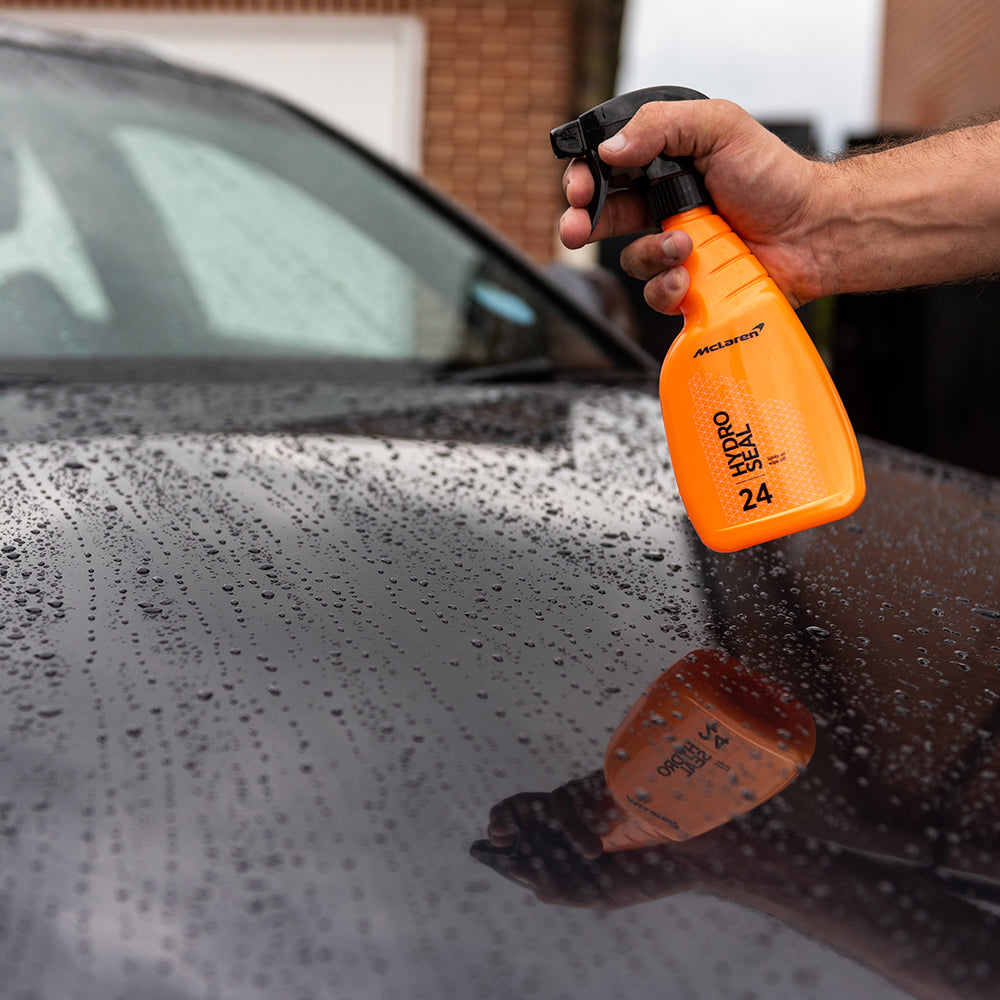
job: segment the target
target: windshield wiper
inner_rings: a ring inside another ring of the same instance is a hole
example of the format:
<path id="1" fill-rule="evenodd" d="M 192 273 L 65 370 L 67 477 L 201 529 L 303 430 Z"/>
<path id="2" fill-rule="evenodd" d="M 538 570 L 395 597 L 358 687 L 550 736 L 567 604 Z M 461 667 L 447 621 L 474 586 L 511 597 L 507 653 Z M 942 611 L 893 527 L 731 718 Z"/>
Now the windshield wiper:
<path id="1" fill-rule="evenodd" d="M 534 358 L 530 359 L 475 367 L 444 369 L 436 373 L 435 377 L 441 381 L 464 383 L 514 382 L 527 382 L 548 380 L 555 376 L 557 369 L 549 358 Z"/>
<path id="2" fill-rule="evenodd" d="M 38 385 L 61 384 L 62 380 L 48 373 L 34 372 L 0 371 L 0 390 L 11 388 Z"/>

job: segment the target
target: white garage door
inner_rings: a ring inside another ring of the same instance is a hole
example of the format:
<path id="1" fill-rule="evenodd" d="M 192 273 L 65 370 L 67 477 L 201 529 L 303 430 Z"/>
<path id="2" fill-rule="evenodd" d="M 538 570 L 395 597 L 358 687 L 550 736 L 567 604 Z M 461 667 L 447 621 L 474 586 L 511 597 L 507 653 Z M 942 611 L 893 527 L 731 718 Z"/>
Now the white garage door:
<path id="1" fill-rule="evenodd" d="M 183 14 L 65 11 L 0 10 L 1 18 L 135 42 L 182 63 L 254 83 L 290 99 L 402 165 L 419 171 L 424 47 L 422 26 L 418 18 L 394 16 Z"/>

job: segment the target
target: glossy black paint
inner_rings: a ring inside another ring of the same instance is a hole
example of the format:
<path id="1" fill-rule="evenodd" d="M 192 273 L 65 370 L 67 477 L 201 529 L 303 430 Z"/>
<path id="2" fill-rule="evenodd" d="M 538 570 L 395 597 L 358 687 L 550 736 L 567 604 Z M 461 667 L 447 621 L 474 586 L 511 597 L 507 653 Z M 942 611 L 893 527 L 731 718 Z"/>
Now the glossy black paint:
<path id="1" fill-rule="evenodd" d="M 704 645 L 726 648 L 782 681 L 807 704 L 822 729 L 815 761 L 775 808 L 778 828 L 917 864 L 995 875 L 992 824 L 971 792 L 991 757 L 999 661 L 994 550 L 1000 499 L 995 483 L 868 445 L 870 499 L 853 519 L 730 558 L 708 553 L 687 527 L 672 484 L 655 399 L 647 392 L 553 387 L 464 389 L 444 406 L 438 389 L 412 395 L 405 424 L 368 433 L 299 434 L 211 429 L 228 419 L 216 387 L 31 388 L 16 409 L 39 418 L 31 439 L 4 447 L 2 576 L 4 933 L 7 980 L 38 996 L 249 996 L 281 990 L 300 996 L 505 996 L 530 989 L 592 995 L 616 982 L 630 993 L 670 976 L 695 995 L 716 995 L 731 982 L 792 985 L 807 971 L 813 996 L 837 995 L 842 975 L 859 976 L 865 995 L 893 995 L 839 958 L 747 912 L 693 895 L 606 917 L 532 905 L 523 888 L 499 881 L 467 855 L 495 802 L 514 792 L 554 786 L 599 767 L 606 738 L 644 685 L 678 656 Z M 315 387 L 239 387 L 235 395 L 276 402 L 280 423 Z M 741 960 L 704 959 L 709 936 Z M 185 412 L 183 431 L 162 427 L 162 414 Z M 137 400 L 156 401 L 144 434 Z M 196 399 L 213 419 L 196 431 Z M 771 945 L 745 950 L 762 933 Z"/>

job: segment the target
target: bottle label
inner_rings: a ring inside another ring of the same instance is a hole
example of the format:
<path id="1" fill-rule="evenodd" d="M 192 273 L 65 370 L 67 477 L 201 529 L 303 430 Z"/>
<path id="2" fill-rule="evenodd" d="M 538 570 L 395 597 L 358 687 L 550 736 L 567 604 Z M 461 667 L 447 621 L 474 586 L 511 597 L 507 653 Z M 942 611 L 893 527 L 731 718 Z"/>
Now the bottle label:
<path id="1" fill-rule="evenodd" d="M 637 726 L 625 736 L 626 761 L 615 760 L 611 769 L 606 768 L 606 780 L 615 800 L 628 805 L 631 816 L 642 824 L 633 834 L 635 840 L 644 832 L 655 831 L 646 843 L 686 839 L 712 828 L 770 798 L 797 774 L 799 763 L 787 745 L 771 744 L 758 734 L 756 739 L 751 738 L 753 718 L 728 719 L 711 711 L 683 690 L 675 690 L 673 698 L 666 698 L 670 711 L 660 713 L 662 724 Z"/>
<path id="2" fill-rule="evenodd" d="M 758 398 L 751 393 L 749 383 L 729 376 L 700 372 L 692 376 L 689 385 L 694 405 L 693 414 L 709 471 L 725 516 L 730 525 L 740 524 L 801 506 L 822 498 L 826 493 L 824 478 L 801 413 L 784 400 Z"/>

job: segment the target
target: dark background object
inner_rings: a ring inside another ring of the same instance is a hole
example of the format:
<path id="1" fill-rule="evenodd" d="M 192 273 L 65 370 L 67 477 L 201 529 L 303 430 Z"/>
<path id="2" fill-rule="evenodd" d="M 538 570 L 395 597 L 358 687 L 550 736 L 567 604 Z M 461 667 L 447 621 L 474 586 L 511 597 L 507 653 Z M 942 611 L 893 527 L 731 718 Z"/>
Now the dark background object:
<path id="1" fill-rule="evenodd" d="M 1000 313 L 1000 284 L 985 282 L 866 295 L 839 295 L 833 309 L 832 365 L 834 377 L 856 431 L 991 475 L 1000 474 L 1000 451 L 996 443 L 997 404 L 1000 400 L 1000 341 L 997 336 Z"/>

